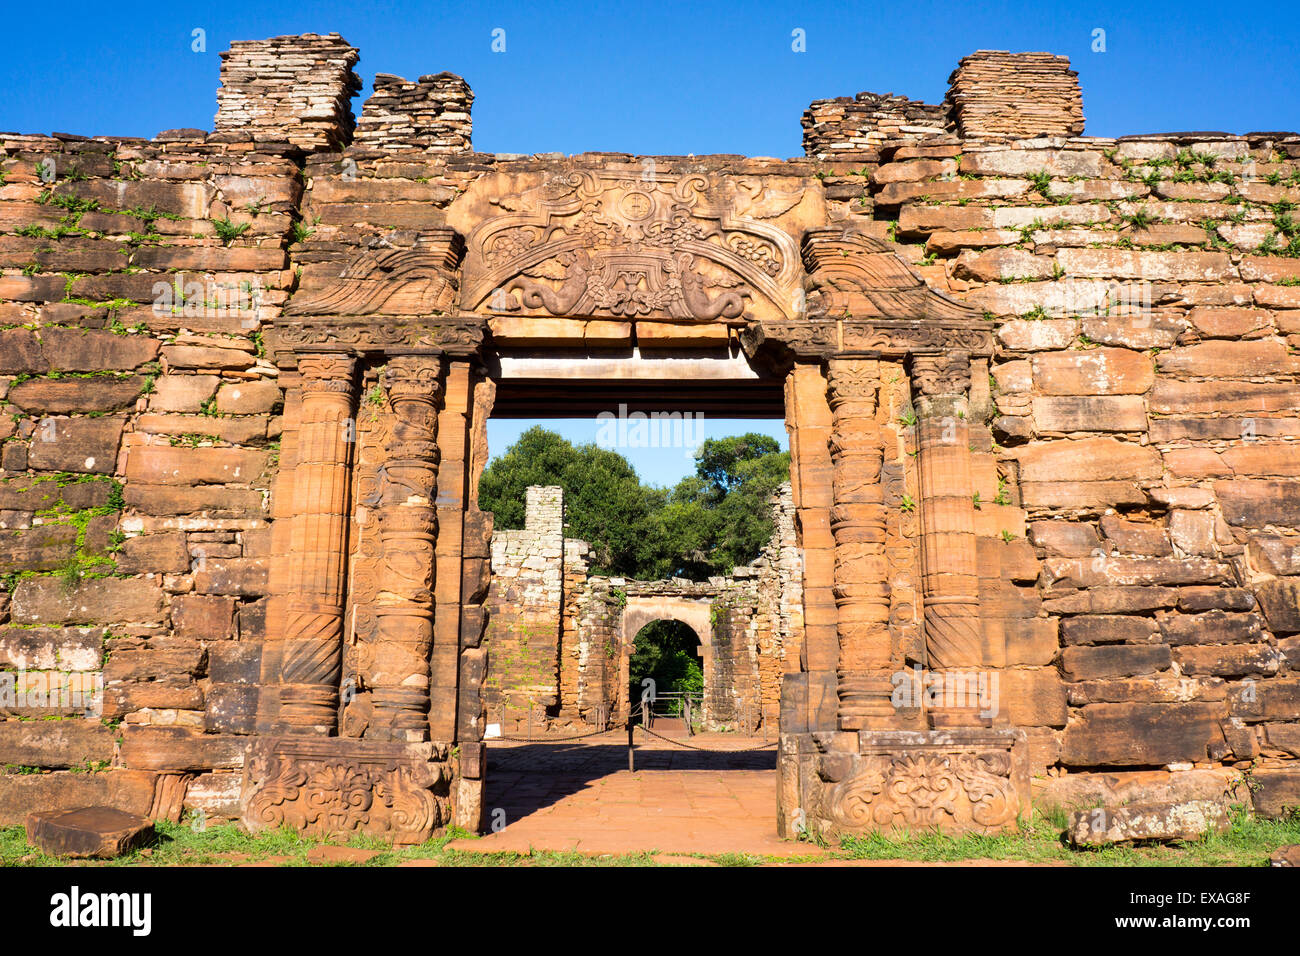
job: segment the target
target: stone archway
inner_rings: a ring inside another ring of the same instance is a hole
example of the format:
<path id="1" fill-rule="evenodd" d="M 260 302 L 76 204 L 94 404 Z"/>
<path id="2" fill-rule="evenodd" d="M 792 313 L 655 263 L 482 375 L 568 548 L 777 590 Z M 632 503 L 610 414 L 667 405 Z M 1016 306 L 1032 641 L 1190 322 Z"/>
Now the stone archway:
<path id="1" fill-rule="evenodd" d="M 870 782 L 908 764 L 940 776 L 970 764 L 968 798 L 925 823 L 990 830 L 1013 822 L 1027 798 L 1019 768 L 1024 734 L 988 728 L 971 707 L 896 708 L 892 677 L 912 662 L 960 677 L 997 662 L 983 658 L 972 490 L 971 418 L 985 415 L 991 332 L 975 310 L 933 290 L 883 241 L 828 222 L 822 187 L 805 167 L 739 169 L 659 160 L 651 172 L 627 160 L 592 157 L 495 164 L 425 228 L 313 272 L 268 339 L 290 389 L 283 491 L 295 510 L 284 520 L 268 618 L 280 638 L 262 660 L 264 692 L 244 787 L 245 819 L 256 826 L 298 820 L 308 807 L 341 798 L 328 783 L 344 772 L 372 797 L 372 809 L 340 825 L 416 839 L 448 821 L 476 830 L 482 822 L 484 687 L 490 661 L 482 647 L 492 517 L 478 510 L 473 484 L 486 457 L 484 426 L 498 388 L 553 389 L 557 376 L 583 383 L 588 404 L 621 396 L 721 395 L 732 404 L 757 385 L 782 388 L 791 448 L 794 506 L 804 555 L 802 599 L 805 636 L 798 673 L 786 673 L 781 692 L 782 765 L 778 828 L 798 812 L 824 832 L 865 829 L 916 816 L 917 807 L 883 803 Z M 377 793 L 399 794 L 412 808 L 373 804 Z M 914 433 L 898 429 L 904 412 L 918 422 Z M 682 608 L 689 624 L 703 610 Z"/>
<path id="2" fill-rule="evenodd" d="M 636 652 L 635 638 L 648 625 L 656 621 L 674 621 L 684 625 L 694 633 L 698 642 L 698 654 L 704 676 L 704 706 L 703 719 L 708 722 L 710 692 L 717 682 L 713 641 L 713 606 L 711 600 L 666 594 L 639 596 L 629 595 L 622 616 L 623 644 L 631 656 Z M 626 692 L 632 697 L 640 691 L 629 687 Z M 636 702 L 633 698 L 628 705 L 634 707 Z"/>

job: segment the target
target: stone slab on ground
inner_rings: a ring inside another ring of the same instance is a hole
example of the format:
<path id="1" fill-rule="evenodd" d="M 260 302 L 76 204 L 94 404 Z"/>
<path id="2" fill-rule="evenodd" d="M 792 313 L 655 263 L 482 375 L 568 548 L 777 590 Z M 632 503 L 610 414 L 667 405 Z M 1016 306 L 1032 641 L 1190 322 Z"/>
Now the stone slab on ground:
<path id="1" fill-rule="evenodd" d="M 1270 867 L 1300 867 L 1300 843 L 1277 848 L 1269 857 Z"/>
<path id="2" fill-rule="evenodd" d="M 1071 843 L 1077 846 L 1093 846 L 1142 840 L 1194 840 L 1209 832 L 1224 832 L 1231 827 L 1224 804 L 1210 800 L 1195 800 L 1182 802 L 1137 804 L 1109 808 L 1105 807 L 1078 811 L 1072 814 L 1067 830 Z"/>
<path id="3" fill-rule="evenodd" d="M 379 855 L 380 851 L 349 847 L 328 845 L 316 846 L 307 852 L 307 859 L 309 863 L 317 865 L 346 864 L 362 864 Z"/>
<path id="4" fill-rule="evenodd" d="M 47 855 L 58 856 L 111 859 L 142 845 L 153 835 L 153 826 L 147 817 L 103 806 L 72 810 L 37 812 L 29 814 L 26 820 L 27 841 Z"/>

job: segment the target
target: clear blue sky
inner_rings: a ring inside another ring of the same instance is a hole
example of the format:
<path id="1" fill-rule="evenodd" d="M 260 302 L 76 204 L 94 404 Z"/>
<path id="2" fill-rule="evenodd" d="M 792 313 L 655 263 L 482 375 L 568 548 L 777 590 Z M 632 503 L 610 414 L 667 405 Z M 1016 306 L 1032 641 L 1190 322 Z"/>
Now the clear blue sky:
<path id="1" fill-rule="evenodd" d="M 810 100 L 871 90 L 940 102 L 959 57 L 981 48 L 1068 54 L 1081 77 L 1088 134 L 1104 136 L 1182 130 L 1250 131 L 1300 129 L 1300 20 L 1287 3 L 1246 8 L 1194 0 L 1166 3 L 1101 2 L 887 3 L 822 2 L 809 4 L 674 3 L 339 2 L 92 3 L 10 3 L 0 44 L 0 131 L 146 136 L 174 127 L 212 128 L 221 52 L 233 41 L 304 32 L 338 32 L 361 51 L 362 92 L 353 105 L 358 114 L 376 71 L 414 77 L 447 69 L 463 75 L 474 89 L 474 144 L 480 151 L 527 152 L 614 150 L 648 154 L 733 153 L 787 157 L 801 154 L 800 116 Z M 648 482 L 670 485 L 693 468 L 681 450 L 621 448 Z M 707 421 L 705 437 L 760 429 L 786 443 L 781 422 Z M 499 454 L 529 422 L 492 422 L 490 448 Z M 547 423 L 575 442 L 596 440 L 596 424 L 567 421 Z M 505 30 L 505 53 L 491 52 L 495 29 Z M 807 52 L 792 51 L 792 31 L 803 30 Z M 204 30 L 206 52 L 191 51 L 195 29 Z M 1097 29 L 1105 31 L 1105 52 L 1092 52 Z"/>
<path id="2" fill-rule="evenodd" d="M 1046 51 L 1069 55 L 1081 76 L 1088 134 L 1105 136 L 1179 130 L 1275 130 L 1300 128 L 1300 19 L 1288 2 L 1249 7 L 1193 0 L 1166 3 L 1100 2 L 885 3 L 822 2 L 807 4 L 674 3 L 345 2 L 279 4 L 236 0 L 199 4 L 67 1 L 62 3 L 17 2 L 6 5 L 0 62 L 0 130 L 148 136 L 171 127 L 212 128 L 220 53 L 231 41 L 302 32 L 338 32 L 362 51 L 358 71 L 367 85 L 353 107 L 358 112 L 376 71 L 412 77 L 447 69 L 465 76 L 475 91 L 474 142 L 483 151 L 516 152 L 607 150 L 667 154 L 725 152 L 786 157 L 800 154 L 800 114 L 811 99 L 868 91 L 900 93 L 937 104 L 960 57 L 979 48 Z M 206 53 L 191 53 L 192 30 L 206 30 Z M 807 53 L 791 52 L 791 31 L 805 30 Z M 506 52 L 490 52 L 493 29 L 505 29 Z M 1106 53 L 1091 53 L 1094 29 L 1106 30 Z"/>

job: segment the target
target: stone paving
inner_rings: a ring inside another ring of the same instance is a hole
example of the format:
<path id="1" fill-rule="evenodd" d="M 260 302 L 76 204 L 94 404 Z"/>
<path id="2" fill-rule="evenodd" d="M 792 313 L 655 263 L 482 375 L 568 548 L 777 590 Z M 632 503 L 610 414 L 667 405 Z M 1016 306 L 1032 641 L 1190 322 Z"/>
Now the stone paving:
<path id="1" fill-rule="evenodd" d="M 775 835 L 776 783 L 774 740 L 725 734 L 700 735 L 689 740 L 693 746 L 710 748 L 708 752 L 688 749 L 638 733 L 634 772 L 628 772 L 626 738 L 622 730 L 581 741 L 553 743 L 489 742 L 486 806 L 490 826 L 495 811 L 506 826 L 481 838 L 453 841 L 451 848 L 484 852 L 573 849 L 588 854 L 623 853 L 657 850 L 666 853 L 744 853 L 788 856 L 820 853 L 815 847 L 781 840 Z M 766 745 L 768 749 L 739 753 L 724 752 Z"/>

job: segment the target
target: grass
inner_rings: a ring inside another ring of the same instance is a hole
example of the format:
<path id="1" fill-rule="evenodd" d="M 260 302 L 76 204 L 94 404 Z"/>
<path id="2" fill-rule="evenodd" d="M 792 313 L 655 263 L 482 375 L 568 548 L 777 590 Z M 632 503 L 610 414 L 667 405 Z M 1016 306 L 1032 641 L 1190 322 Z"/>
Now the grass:
<path id="1" fill-rule="evenodd" d="M 1280 847 L 1300 841 L 1300 815 L 1279 821 L 1253 818 L 1243 810 L 1233 811 L 1230 830 L 1222 834 L 1210 834 L 1198 841 L 1122 844 L 1098 848 L 1073 849 L 1063 840 L 1066 813 L 1038 813 L 1016 833 L 954 837 L 930 832 L 921 832 L 892 835 L 875 834 L 845 838 L 841 849 L 851 859 L 896 860 L 939 862 L 979 859 L 1022 861 L 1036 863 L 1063 863 L 1080 866 L 1266 866 L 1269 854 Z"/>
<path id="2" fill-rule="evenodd" d="M 1037 813 L 1016 834 L 948 836 L 932 831 L 878 833 L 846 838 L 838 845 L 787 858 L 744 853 L 670 854 L 725 866 L 749 866 L 785 862 L 856 860 L 894 860 L 902 862 L 942 862 L 996 860 L 1090 866 L 1266 866 L 1269 854 L 1279 847 L 1300 842 L 1300 814 L 1284 820 L 1258 820 L 1240 809 L 1233 811 L 1230 831 L 1187 842 L 1127 844 L 1091 849 L 1072 849 L 1062 837 L 1067 815 L 1063 812 Z M 330 865 L 381 867 L 416 859 L 430 859 L 443 866 L 670 866 L 655 859 L 657 851 L 595 856 L 566 851 L 480 853 L 450 849 L 447 844 L 466 834 L 453 830 L 417 846 L 394 848 L 382 839 L 359 835 L 343 842 L 306 837 L 286 828 L 249 835 L 234 824 L 214 824 L 201 829 L 185 823 L 158 822 L 153 846 L 110 861 L 77 861 L 80 866 L 124 866 L 225 865 L 282 858 L 282 866 L 309 866 L 308 854 L 314 847 L 330 845 L 375 850 L 379 853 L 362 864 L 343 863 Z M 43 855 L 27 844 L 23 827 L 0 827 L 0 866 L 61 866 L 68 861 Z"/>

